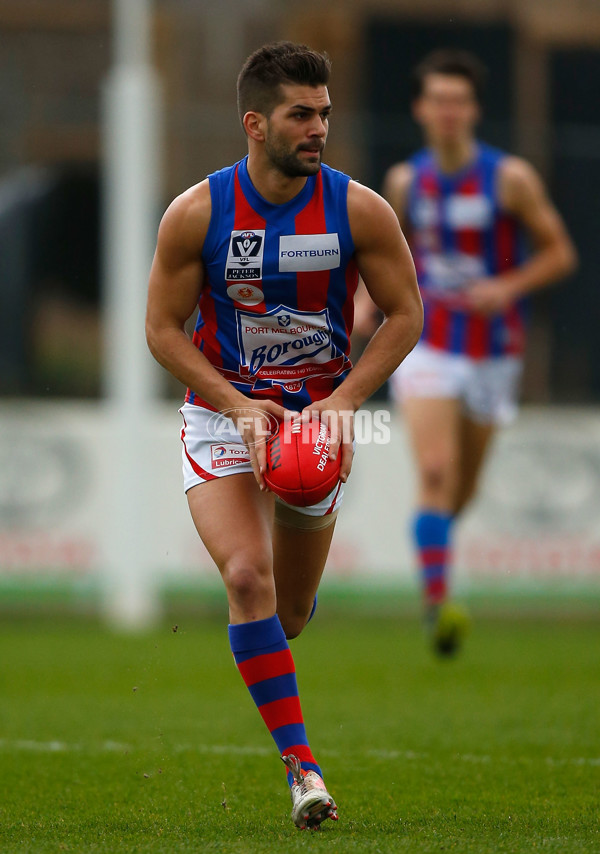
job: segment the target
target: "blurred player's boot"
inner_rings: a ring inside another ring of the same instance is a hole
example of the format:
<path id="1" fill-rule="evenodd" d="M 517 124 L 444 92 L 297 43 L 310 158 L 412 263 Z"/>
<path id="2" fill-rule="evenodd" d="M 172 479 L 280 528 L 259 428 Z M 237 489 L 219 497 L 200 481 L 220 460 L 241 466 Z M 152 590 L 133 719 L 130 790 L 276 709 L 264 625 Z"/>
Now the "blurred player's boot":
<path id="1" fill-rule="evenodd" d="M 281 757 L 293 778 L 291 789 L 292 807 L 292 818 L 297 827 L 301 829 L 319 829 L 321 822 L 329 818 L 338 820 L 337 807 L 332 797 L 327 791 L 323 780 L 317 772 L 303 770 L 299 759 L 293 753 Z"/>
<path id="2" fill-rule="evenodd" d="M 458 652 L 470 627 L 470 620 L 468 614 L 464 608 L 449 602 L 427 605 L 425 617 L 425 627 L 434 652 L 441 656 L 453 656 Z"/>

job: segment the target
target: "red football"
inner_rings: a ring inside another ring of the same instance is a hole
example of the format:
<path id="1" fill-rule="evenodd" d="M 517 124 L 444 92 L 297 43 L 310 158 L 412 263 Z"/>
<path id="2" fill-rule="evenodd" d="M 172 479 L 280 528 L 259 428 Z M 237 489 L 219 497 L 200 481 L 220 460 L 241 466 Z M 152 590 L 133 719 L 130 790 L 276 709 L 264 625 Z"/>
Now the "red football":
<path id="1" fill-rule="evenodd" d="M 338 483 L 341 463 L 341 452 L 335 461 L 329 458 L 330 435 L 328 427 L 317 419 L 304 423 L 287 421 L 280 425 L 279 431 L 267 440 L 267 470 L 265 474 L 265 480 L 270 489 L 289 504 L 296 506 L 307 506 L 318 503 L 330 493 Z"/>

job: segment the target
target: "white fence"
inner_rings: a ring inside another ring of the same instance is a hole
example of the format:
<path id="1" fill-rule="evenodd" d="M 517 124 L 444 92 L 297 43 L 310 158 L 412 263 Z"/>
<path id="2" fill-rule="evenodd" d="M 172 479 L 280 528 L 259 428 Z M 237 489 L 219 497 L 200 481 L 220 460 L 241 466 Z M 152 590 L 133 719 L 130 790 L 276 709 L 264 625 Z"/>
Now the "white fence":
<path id="1" fill-rule="evenodd" d="M 456 544 L 456 580 L 461 586 L 566 584 L 600 588 L 600 413 L 594 410 L 524 409 L 517 423 L 500 435 L 487 468 L 478 500 L 459 526 Z M 115 502 L 109 415 L 103 404 L 13 401 L 0 404 L 0 581 L 34 579 L 102 580 L 106 565 L 108 519 Z M 412 555 L 408 533 L 413 497 L 414 474 L 401 421 L 392 418 L 390 443 L 359 445 L 330 556 L 327 577 L 374 584 L 412 582 Z M 148 412 L 140 401 L 140 424 L 147 423 L 145 475 L 132 471 L 129 476 L 151 486 L 138 496 L 147 518 L 145 552 L 149 556 L 146 580 L 149 586 L 215 578 L 216 572 L 196 535 L 180 485 L 180 419 L 176 404 L 165 404 Z"/>

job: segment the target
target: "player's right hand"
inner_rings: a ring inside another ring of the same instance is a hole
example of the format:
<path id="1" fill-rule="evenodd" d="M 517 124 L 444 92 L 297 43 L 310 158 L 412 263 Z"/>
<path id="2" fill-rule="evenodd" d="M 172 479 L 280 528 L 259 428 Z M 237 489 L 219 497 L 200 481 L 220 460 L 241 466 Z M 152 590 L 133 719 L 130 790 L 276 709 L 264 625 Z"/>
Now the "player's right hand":
<path id="1" fill-rule="evenodd" d="M 236 427 L 248 449 L 253 472 L 261 490 L 266 491 L 268 488 L 264 478 L 266 467 L 266 442 L 269 437 L 277 428 L 279 423 L 296 414 L 290 412 L 280 405 L 270 400 L 249 400 L 247 404 L 229 409 L 226 414 L 234 421 Z"/>

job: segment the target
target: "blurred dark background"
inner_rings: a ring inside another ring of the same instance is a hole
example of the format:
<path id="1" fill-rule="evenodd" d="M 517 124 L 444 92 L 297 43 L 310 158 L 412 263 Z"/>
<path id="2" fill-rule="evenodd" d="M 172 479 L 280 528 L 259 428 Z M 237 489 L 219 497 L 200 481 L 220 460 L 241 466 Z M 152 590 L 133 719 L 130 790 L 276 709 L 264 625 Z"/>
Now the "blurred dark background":
<path id="1" fill-rule="evenodd" d="M 595 0 L 523 0 L 519 3 L 490 0 L 463 0 L 449 16 L 446 3 L 422 0 L 418 9 L 403 0 L 287 4 L 269 0 L 256 4 L 193 2 L 186 0 L 156 0 L 154 20 L 155 63 L 163 81 L 165 101 L 164 206 L 183 189 L 246 152 L 235 109 L 235 78 L 245 56 L 263 42 L 281 37 L 304 42 L 328 51 L 334 62 L 331 90 L 334 108 L 327 161 L 379 191 L 385 169 L 420 146 L 419 132 L 410 117 L 408 77 L 411 67 L 431 48 L 449 45 L 473 50 L 490 69 L 481 137 L 531 160 L 542 173 L 578 247 L 581 264 L 573 278 L 535 298 L 524 392 L 525 401 L 588 404 L 600 401 L 600 293 L 596 284 L 600 247 L 596 233 L 600 219 L 600 10 Z M 111 60 L 110 4 L 105 0 L 0 0 L 0 393 L 4 395 L 98 397 L 101 386 L 101 90 Z"/>

